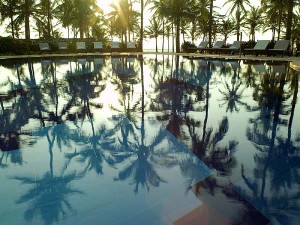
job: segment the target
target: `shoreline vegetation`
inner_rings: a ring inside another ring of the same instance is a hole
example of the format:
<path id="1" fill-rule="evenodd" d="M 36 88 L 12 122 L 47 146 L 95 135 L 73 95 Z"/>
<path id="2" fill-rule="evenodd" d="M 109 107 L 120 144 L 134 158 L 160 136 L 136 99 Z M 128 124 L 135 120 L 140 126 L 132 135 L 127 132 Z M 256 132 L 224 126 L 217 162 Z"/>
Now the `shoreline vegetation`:
<path id="1" fill-rule="evenodd" d="M 63 36 L 61 27 L 67 30 L 68 49 L 73 53 L 76 41 L 81 40 L 86 41 L 89 50 L 92 41 L 101 41 L 104 45 L 104 51 L 108 50 L 108 43 L 117 38 L 120 43 L 135 42 L 140 53 L 144 50 L 143 41 L 150 38 L 155 39 L 155 51 L 158 52 L 158 38 L 162 39 L 162 49 L 179 53 L 187 51 L 186 47 L 195 46 L 199 40 L 208 40 L 210 48 L 218 39 L 226 41 L 233 35 L 238 42 L 243 34 L 247 37 L 246 48 L 254 46 L 257 32 L 272 32 L 272 43 L 281 39 L 290 40 L 292 50 L 300 48 L 300 13 L 299 2 L 288 0 L 277 1 L 271 0 L 261 0 L 259 6 L 251 6 L 250 0 L 226 0 L 220 4 L 229 8 L 228 12 L 218 13 L 216 0 L 140 0 L 136 1 L 130 0 L 112 0 L 109 5 L 111 11 L 105 12 L 100 0 L 1 0 L 0 5 L 0 24 L 8 24 L 5 31 L 11 36 L 7 37 L 0 37 L 0 54 L 35 54 L 39 52 L 38 45 L 39 41 L 48 41 L 54 52 L 58 51 L 57 43 Z M 38 33 L 38 39 L 31 39 L 31 31 Z M 25 39 L 21 39 L 24 35 Z"/>

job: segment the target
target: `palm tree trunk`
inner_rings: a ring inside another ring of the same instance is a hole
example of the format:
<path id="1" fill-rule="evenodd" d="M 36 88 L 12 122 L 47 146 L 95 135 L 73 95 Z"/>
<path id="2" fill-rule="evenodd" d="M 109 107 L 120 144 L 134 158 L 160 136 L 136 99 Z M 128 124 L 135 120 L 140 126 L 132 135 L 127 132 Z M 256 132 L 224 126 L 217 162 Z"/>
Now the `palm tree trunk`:
<path id="1" fill-rule="evenodd" d="M 215 0 L 210 0 L 210 9 L 209 24 L 209 47 L 212 47 L 212 33 L 213 17 L 213 1 Z"/>
<path id="2" fill-rule="evenodd" d="M 236 14 L 237 26 L 237 41 L 239 41 L 240 37 L 240 24 L 241 20 L 240 11 L 240 6 L 238 5 Z"/>
<path id="3" fill-rule="evenodd" d="M 84 32 L 83 21 L 80 21 L 80 25 L 79 29 L 80 35 L 80 39 L 83 40 L 84 36 Z"/>
<path id="4" fill-rule="evenodd" d="M 278 21 L 279 19 L 278 24 L 278 33 L 277 40 L 281 39 L 280 38 L 281 30 L 281 24 L 283 15 L 281 10 L 279 16 Z"/>
<path id="5" fill-rule="evenodd" d="M 162 36 L 163 34 L 162 47 L 162 52 L 164 52 L 164 47 L 165 33 L 165 21 L 163 18 L 163 32 Z"/>
<path id="6" fill-rule="evenodd" d="M 29 10 L 29 0 L 25 0 L 25 37 L 26 41 L 27 49 L 29 49 L 30 35 L 30 23 L 29 19 L 30 15 Z"/>
<path id="7" fill-rule="evenodd" d="M 11 11 L 11 18 L 10 16 L 11 24 L 11 28 L 12 38 L 14 39 L 15 38 L 14 33 L 14 23 L 13 18 L 13 14 Z"/>
<path id="8" fill-rule="evenodd" d="M 174 39 L 174 23 L 172 23 L 172 50 L 174 53 L 174 42 L 175 44 Z"/>
<path id="9" fill-rule="evenodd" d="M 47 38 L 50 39 L 51 35 L 51 19 L 50 10 L 51 4 L 50 0 L 48 0 L 47 3 Z"/>
<path id="10" fill-rule="evenodd" d="M 141 6 L 141 19 L 140 34 L 140 51 L 143 51 L 143 38 L 144 32 L 143 28 L 144 24 L 143 26 L 144 14 L 144 0 L 140 0 Z"/>
<path id="11" fill-rule="evenodd" d="M 175 23 L 176 27 L 176 53 L 179 53 L 180 51 L 180 18 L 178 15 L 176 18 L 176 25 Z"/>
<path id="12" fill-rule="evenodd" d="M 169 44 L 170 45 L 169 41 L 170 43 L 170 34 L 168 34 L 167 40 L 168 38 L 167 42 L 168 40 L 168 53 L 169 51 L 169 46 L 170 48 Z"/>
<path id="13" fill-rule="evenodd" d="M 293 12 L 294 4 L 294 0 L 288 0 L 288 11 L 287 20 L 286 35 L 286 40 L 290 40 L 291 38 L 292 23 L 293 19 Z"/>

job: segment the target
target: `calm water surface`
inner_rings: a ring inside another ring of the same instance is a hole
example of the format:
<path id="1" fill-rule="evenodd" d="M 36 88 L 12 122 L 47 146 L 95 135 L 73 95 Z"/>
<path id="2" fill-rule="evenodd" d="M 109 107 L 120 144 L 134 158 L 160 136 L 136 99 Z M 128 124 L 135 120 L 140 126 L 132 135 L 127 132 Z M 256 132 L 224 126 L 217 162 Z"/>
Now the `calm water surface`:
<path id="1" fill-rule="evenodd" d="M 276 224 L 289 225 L 300 224 L 300 137 L 299 74 L 288 67 L 286 63 L 271 64 L 247 61 L 190 59 L 172 56 L 148 56 L 142 57 L 127 57 L 123 56 L 26 60 L 20 61 L 7 60 L 0 61 L 0 224 L 102 224 L 106 225 L 199 224 L 211 225 L 240 224 Z"/>

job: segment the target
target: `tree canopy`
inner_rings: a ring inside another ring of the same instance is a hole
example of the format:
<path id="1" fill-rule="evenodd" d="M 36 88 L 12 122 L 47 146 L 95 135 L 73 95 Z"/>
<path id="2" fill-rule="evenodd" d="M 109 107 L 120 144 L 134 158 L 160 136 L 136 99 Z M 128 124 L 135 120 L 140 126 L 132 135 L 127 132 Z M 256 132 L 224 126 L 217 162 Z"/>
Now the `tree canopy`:
<path id="1" fill-rule="evenodd" d="M 146 38 L 171 38 L 175 44 L 176 52 L 180 52 L 180 46 L 184 39 L 197 40 L 209 39 L 210 43 L 216 39 L 225 39 L 235 34 L 238 41 L 242 32 L 250 40 L 255 41 L 257 31 L 263 33 L 270 30 L 273 32 L 273 40 L 282 38 L 294 41 L 298 37 L 294 33 L 299 22 L 299 3 L 292 0 L 261 0 L 257 7 L 250 6 L 250 0 L 228 0 L 218 6 L 229 10 L 222 10 L 218 8 L 215 0 L 123 0 L 110 1 L 110 11 L 105 13 L 101 0 L 1 0 L 0 5 L 0 22 L 6 25 L 6 32 L 14 38 L 20 38 L 24 34 L 26 40 L 30 41 L 32 31 L 36 31 L 39 38 L 48 39 L 66 36 L 65 32 L 61 32 L 61 27 L 66 28 L 68 32 L 68 38 L 72 37 L 81 39 L 93 37 L 98 40 L 110 40 L 114 37 L 119 38 L 121 42 L 136 41 L 142 48 L 142 40 Z M 161 24 L 160 30 L 155 31 L 157 24 Z"/>

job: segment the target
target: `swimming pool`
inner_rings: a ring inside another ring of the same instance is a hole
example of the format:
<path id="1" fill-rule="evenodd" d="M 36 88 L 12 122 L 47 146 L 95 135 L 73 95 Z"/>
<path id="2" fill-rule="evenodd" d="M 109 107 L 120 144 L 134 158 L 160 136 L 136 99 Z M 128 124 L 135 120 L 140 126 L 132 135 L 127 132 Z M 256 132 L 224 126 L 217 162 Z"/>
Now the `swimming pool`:
<path id="1" fill-rule="evenodd" d="M 299 224 L 300 129 L 299 86 L 298 74 L 285 63 L 271 63 L 252 61 L 190 59 L 172 55 L 123 56 L 83 56 L 71 58 L 49 58 L 0 61 L 0 168 L 1 192 L 0 224 L 126 224 L 131 225 L 146 224 Z"/>

